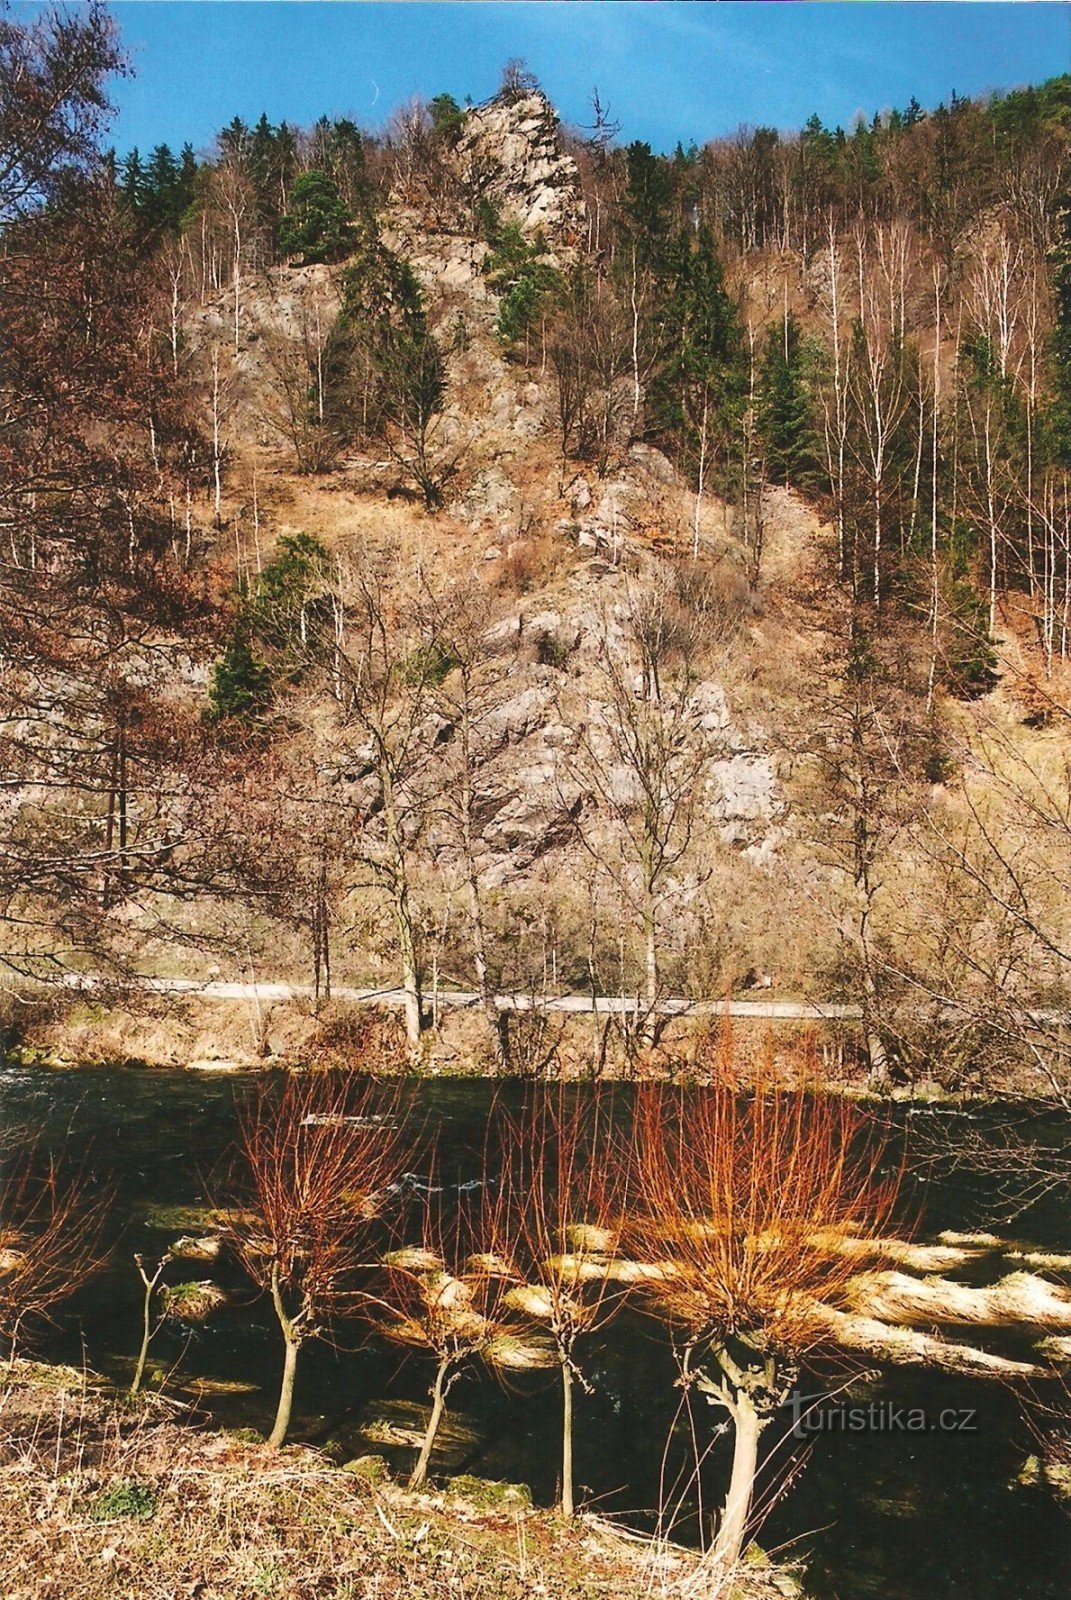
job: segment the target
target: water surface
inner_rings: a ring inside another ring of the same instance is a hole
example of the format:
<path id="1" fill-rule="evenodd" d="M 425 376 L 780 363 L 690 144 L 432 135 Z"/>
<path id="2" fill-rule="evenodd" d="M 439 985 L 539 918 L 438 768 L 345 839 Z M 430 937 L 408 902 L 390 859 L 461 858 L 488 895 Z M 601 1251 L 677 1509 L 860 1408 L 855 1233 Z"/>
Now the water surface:
<path id="1" fill-rule="evenodd" d="M 865 1398 L 888 1399 L 907 1408 L 966 1407 L 978 1412 L 975 1434 L 843 1434 L 818 1437 L 796 1482 L 768 1519 L 760 1538 L 767 1548 L 786 1546 L 805 1561 L 809 1592 L 825 1600 L 1062 1600 L 1071 1595 L 1071 1519 L 1042 1492 L 1010 1486 L 1032 1444 L 1015 1395 L 1002 1385 L 898 1369 L 865 1386 Z M 44 1343 L 46 1352 L 128 1381 L 140 1333 L 140 1285 L 131 1259 L 136 1249 L 152 1260 L 191 1226 L 181 1210 L 211 1203 L 212 1178 L 233 1139 L 236 1099 L 250 1092 L 251 1078 L 128 1068 L 83 1070 L 10 1069 L 0 1073 L 0 1115 L 5 1123 L 40 1129 L 43 1141 L 110 1173 L 125 1229 L 110 1268 L 82 1291 Z M 577 1476 L 589 1501 L 640 1526 L 651 1526 L 669 1420 L 677 1401 L 669 1352 L 651 1324 L 630 1315 L 585 1352 L 594 1393 L 578 1398 Z M 169 1372 L 168 1391 L 187 1399 L 192 1381 L 254 1386 L 252 1392 L 214 1394 L 199 1401 L 206 1421 L 263 1429 L 271 1420 L 280 1359 L 279 1337 L 269 1309 L 229 1266 L 174 1263 L 170 1280 L 214 1275 L 234 1292 L 233 1305 L 201 1328 L 165 1327 L 151 1346 L 153 1368 Z M 356 1423 L 381 1397 L 424 1400 L 428 1368 L 353 1328 L 343 1328 L 334 1346 L 308 1345 L 299 1372 L 295 1434 L 322 1444 L 335 1440 L 342 1455 L 362 1450 Z M 558 1405 L 552 1375 L 540 1375 L 509 1391 L 484 1378 L 463 1377 L 450 1398 L 472 1421 L 475 1435 L 464 1470 L 529 1482 L 538 1500 L 550 1503 L 555 1493 Z M 436 1080 L 419 1084 L 414 1093 L 438 1138 L 440 1167 L 477 1173 L 492 1085 L 474 1080 Z M 939 1181 L 914 1178 L 924 1237 L 945 1229 L 991 1228 L 1006 1204 L 995 1180 L 958 1174 Z M 1050 1193 L 1006 1229 L 1048 1249 L 1071 1251 L 1071 1217 L 1065 1196 Z M 723 1492 L 727 1445 L 712 1455 L 707 1493 Z M 694 1506 L 682 1508 L 681 1537 L 695 1537 Z M 989 1110 L 980 1115 L 998 1141 L 1003 1118 Z M 665 1457 L 670 1477 L 681 1463 L 683 1439 Z M 922 1114 L 937 1129 L 948 1112 Z"/>

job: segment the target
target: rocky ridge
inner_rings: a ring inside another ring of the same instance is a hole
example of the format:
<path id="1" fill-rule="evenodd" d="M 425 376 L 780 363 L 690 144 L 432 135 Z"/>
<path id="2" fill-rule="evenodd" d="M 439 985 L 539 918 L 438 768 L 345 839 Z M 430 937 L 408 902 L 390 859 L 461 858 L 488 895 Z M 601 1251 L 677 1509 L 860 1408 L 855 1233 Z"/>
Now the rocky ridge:
<path id="1" fill-rule="evenodd" d="M 515 97 L 499 98 L 469 111 L 455 150 L 457 162 L 470 191 L 498 206 L 506 218 L 517 222 L 527 235 L 541 231 L 567 244 L 576 242 L 587 223 L 577 164 L 561 149 L 558 114 L 539 90 Z"/>

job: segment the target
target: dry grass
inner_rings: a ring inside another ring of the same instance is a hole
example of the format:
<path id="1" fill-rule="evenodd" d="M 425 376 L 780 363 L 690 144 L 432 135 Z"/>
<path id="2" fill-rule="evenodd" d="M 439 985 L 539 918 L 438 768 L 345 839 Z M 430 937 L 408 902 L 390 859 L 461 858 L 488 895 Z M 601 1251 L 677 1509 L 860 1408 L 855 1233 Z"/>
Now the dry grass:
<path id="1" fill-rule="evenodd" d="M 310 1600 L 446 1600 L 529 1600 L 622 1600 L 694 1590 L 698 1562 L 685 1551 L 658 1550 L 592 1518 L 567 1529 L 559 1518 L 504 1503 L 487 1507 L 453 1495 L 410 1496 L 388 1483 L 374 1485 L 335 1468 L 306 1447 L 276 1453 L 224 1433 L 201 1432 L 154 1401 L 126 1407 L 74 1370 L 17 1363 L 0 1391 L 0 1591 L 7 1600 Z M 724 1600 L 775 1594 L 768 1574 L 754 1569 L 722 1593 Z"/>

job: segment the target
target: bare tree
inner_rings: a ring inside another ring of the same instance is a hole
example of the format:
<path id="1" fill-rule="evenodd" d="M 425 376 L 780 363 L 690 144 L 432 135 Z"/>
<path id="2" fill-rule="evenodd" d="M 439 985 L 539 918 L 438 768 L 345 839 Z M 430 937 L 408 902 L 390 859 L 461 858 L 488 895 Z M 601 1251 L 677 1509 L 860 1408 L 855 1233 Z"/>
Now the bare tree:
<path id="1" fill-rule="evenodd" d="M 578 268 L 570 281 L 548 341 L 548 355 L 557 383 L 562 455 L 593 460 L 600 476 L 605 476 L 616 448 L 627 434 L 632 414 L 633 395 L 628 380 L 632 336 L 630 314 L 617 298 L 610 280 Z"/>
<path id="2" fill-rule="evenodd" d="M 732 1474 L 711 1557 L 716 1567 L 728 1572 L 740 1558 L 749 1528 L 761 1436 L 794 1384 L 801 1362 L 829 1337 L 812 1305 L 833 1298 L 857 1269 L 852 1256 L 837 1248 L 837 1235 L 846 1231 L 864 1240 L 881 1232 L 892 1209 L 893 1189 L 876 1178 L 873 1151 L 858 1142 L 866 1120 L 858 1110 L 837 1097 L 813 1098 L 762 1082 L 745 1098 L 731 1082 L 690 1092 L 645 1084 L 638 1106 L 635 1169 L 640 1209 L 632 1224 L 641 1260 L 651 1269 L 642 1287 L 656 1310 L 674 1329 L 685 1392 L 697 1388 L 729 1413 L 734 1443 Z"/>
<path id="3" fill-rule="evenodd" d="M 102 1244 L 108 1201 L 107 1193 L 92 1191 L 84 1171 L 65 1169 L 59 1157 L 38 1157 L 32 1140 L 16 1155 L 9 1130 L 0 1154 L 0 1338 L 6 1343 L 10 1360 L 14 1360 L 25 1325 L 50 1320 L 54 1309 L 103 1266 L 107 1253 Z"/>
<path id="4" fill-rule="evenodd" d="M 299 473 L 320 473 L 334 464 L 344 440 L 344 430 L 330 403 L 328 365 L 336 312 L 334 298 L 317 278 L 299 295 L 294 314 L 285 317 L 277 306 L 270 318 L 261 320 L 258 344 L 271 373 L 272 383 L 263 403 L 268 425 L 291 447 Z"/>
<path id="5" fill-rule="evenodd" d="M 381 576 L 366 570 L 355 577 L 355 598 L 345 606 L 345 645 L 335 640 L 328 642 L 341 679 L 341 710 L 344 723 L 356 739 L 344 770 L 346 778 L 357 785 L 349 850 L 387 903 L 393 924 L 403 992 L 407 1043 L 411 1056 L 419 1056 L 424 1023 L 420 921 L 413 901 L 413 884 L 419 841 L 428 823 L 435 793 L 433 719 L 433 692 L 442 679 L 446 663 L 436 640 L 427 634 L 418 609 L 394 603 Z"/>
<path id="6" fill-rule="evenodd" d="M 490 963 L 487 917 L 478 852 L 479 811 L 483 793 L 481 770 L 493 729 L 495 712 L 515 690 L 516 647 L 493 651 L 489 644 L 489 595 L 474 578 L 442 596 L 429 593 L 424 603 L 427 637 L 436 641 L 445 673 L 441 683 L 433 688 L 431 699 L 436 713 L 443 718 L 451 734 L 442 745 L 443 776 L 438 804 L 457 845 L 466 899 L 476 985 L 496 1058 L 502 1070 L 509 1066 L 509 1014 L 497 1005 L 495 976 Z"/>
<path id="7" fill-rule="evenodd" d="M 378 1322 L 387 1339 L 430 1356 L 436 1365 L 428 1423 L 408 1485 L 414 1489 L 423 1487 L 452 1386 L 463 1371 L 481 1363 L 494 1371 L 532 1370 L 554 1362 L 549 1346 L 532 1338 L 517 1311 L 510 1312 L 507 1302 L 515 1281 L 510 1262 L 498 1253 L 505 1191 L 486 1171 L 474 1205 L 462 1192 L 451 1192 L 441 1183 L 441 1173 L 434 1167 L 420 1206 L 419 1242 L 391 1250 L 384 1258 L 385 1281 L 378 1297 L 387 1314 Z"/>
<path id="8" fill-rule="evenodd" d="M 834 215 L 829 213 L 826 232 L 824 309 L 827 317 L 832 358 L 831 391 L 828 384 L 822 387 L 823 439 L 827 474 L 831 488 L 837 532 L 838 571 L 843 578 L 848 570 L 847 501 L 847 464 L 849 441 L 849 400 L 852 371 L 853 344 L 848 330 L 842 269 Z"/>
<path id="9" fill-rule="evenodd" d="M 142 1336 L 129 1393 L 133 1398 L 140 1392 L 146 1367 L 150 1343 L 163 1322 L 163 1316 L 157 1317 L 154 1326 L 153 1313 L 153 1303 L 165 1271 L 173 1258 L 169 1250 L 161 1256 L 150 1271 L 146 1266 L 143 1256 L 135 1252 L 134 1262 L 143 1287 L 142 1314 Z"/>
<path id="10" fill-rule="evenodd" d="M 655 1015 L 661 995 L 660 950 L 667 906 L 680 887 L 677 876 L 688 856 L 717 744 L 709 729 L 708 707 L 699 692 L 698 655 L 717 625 L 735 631 L 733 617 L 714 618 L 714 591 L 706 592 L 702 580 L 686 594 L 670 579 L 631 596 L 621 619 L 605 618 L 597 645 L 598 689 L 590 702 L 570 776 L 593 800 L 577 820 L 581 839 L 635 913 L 643 941 L 643 994 L 647 1009 L 646 1033 L 656 1033 Z"/>
<path id="11" fill-rule="evenodd" d="M 809 845 L 813 858 L 831 875 L 832 899 L 817 891 L 838 933 L 849 982 L 857 990 L 863 1011 L 863 1030 L 873 1079 L 878 1083 L 888 1077 L 888 971 L 881 946 L 890 929 L 882 911 L 897 882 L 897 848 L 921 810 L 927 761 L 933 753 L 933 727 L 914 689 L 908 638 L 884 628 L 879 636 L 864 608 L 851 608 L 834 648 L 823 657 L 827 685 L 800 745 L 797 780 L 808 793 Z"/>
<path id="12" fill-rule="evenodd" d="M 893 463 L 893 447 L 910 399 L 904 355 L 905 308 L 912 243 L 906 228 L 898 224 L 871 230 L 858 229 L 855 238 L 858 311 L 854 337 L 855 350 L 847 376 L 854 423 L 852 433 L 853 451 L 867 488 L 869 532 L 870 590 L 874 605 L 882 603 L 887 509 Z"/>
<path id="13" fill-rule="evenodd" d="M 589 1388 L 580 1363 L 578 1344 L 606 1326 L 621 1304 L 622 1288 L 613 1271 L 626 1193 L 627 1169 L 614 1121 L 612 1100 L 607 1093 L 593 1090 L 580 1099 L 559 1083 L 531 1102 L 519 1118 L 502 1115 L 495 1137 L 503 1158 L 503 1199 L 495 1210 L 492 1253 L 508 1266 L 514 1285 L 503 1298 L 505 1307 L 520 1315 L 549 1339 L 561 1377 L 563 1407 L 561 1509 L 566 1516 L 574 1515 L 574 1384 Z"/>
<path id="14" fill-rule="evenodd" d="M 370 1249 L 376 1225 L 405 1163 L 408 1148 L 403 1107 L 399 1096 L 371 1080 L 360 1083 L 319 1075 L 306 1078 L 289 1074 L 280 1088 L 267 1081 L 240 1110 L 238 1143 L 240 1170 L 234 1174 L 232 1204 L 226 1208 L 226 1236 L 254 1282 L 269 1295 L 284 1343 L 284 1363 L 277 1412 L 267 1443 L 282 1446 L 290 1423 L 299 1353 L 306 1340 L 325 1336 L 338 1316 L 351 1313 L 368 1299 L 361 1275 L 371 1268 Z"/>

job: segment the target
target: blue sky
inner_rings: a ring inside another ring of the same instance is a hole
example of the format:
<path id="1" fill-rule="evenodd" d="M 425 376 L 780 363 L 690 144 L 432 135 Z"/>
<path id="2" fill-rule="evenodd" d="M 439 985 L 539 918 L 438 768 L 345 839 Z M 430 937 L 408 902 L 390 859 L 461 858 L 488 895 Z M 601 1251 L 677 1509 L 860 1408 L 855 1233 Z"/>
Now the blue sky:
<path id="1" fill-rule="evenodd" d="M 122 0 L 113 7 L 137 73 L 115 87 L 119 116 L 112 133 L 119 150 L 189 140 L 199 149 L 235 114 L 308 124 L 323 112 L 375 125 L 412 95 L 446 92 L 480 101 L 494 92 L 504 60 L 524 56 L 567 121 L 585 122 L 594 85 L 622 125 L 622 139 L 648 139 L 657 150 L 725 134 L 743 123 L 796 127 L 814 110 L 828 123 L 850 125 L 856 114 L 906 104 L 913 93 L 927 108 L 950 96 L 1034 82 L 1071 68 L 1071 5 L 1063 3 L 901 3 L 780 5 L 740 0 L 720 5 L 663 0 L 659 4 L 563 0 L 546 3 L 358 3 L 281 0 Z"/>

